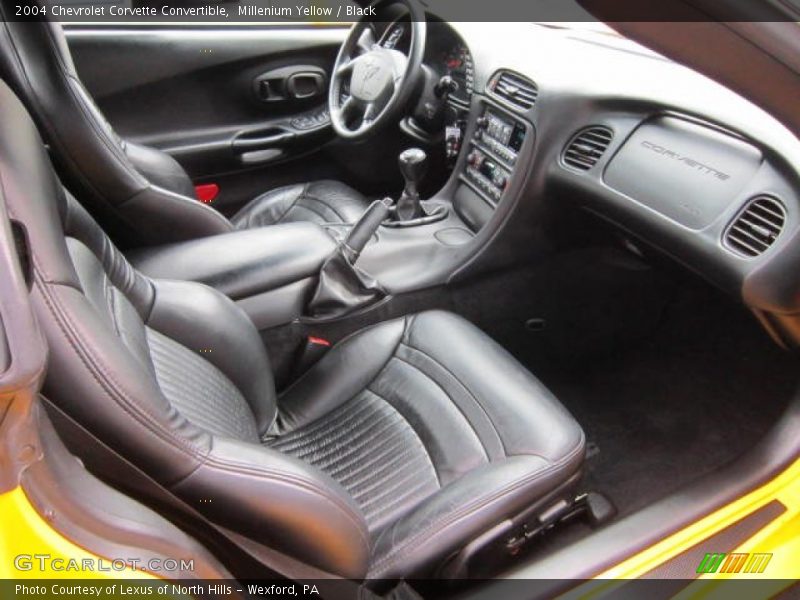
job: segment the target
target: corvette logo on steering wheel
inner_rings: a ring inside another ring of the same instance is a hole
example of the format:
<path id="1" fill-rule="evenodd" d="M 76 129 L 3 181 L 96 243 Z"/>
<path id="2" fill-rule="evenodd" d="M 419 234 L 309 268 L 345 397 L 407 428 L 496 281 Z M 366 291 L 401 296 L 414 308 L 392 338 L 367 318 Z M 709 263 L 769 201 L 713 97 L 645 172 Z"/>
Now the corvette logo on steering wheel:
<path id="1" fill-rule="evenodd" d="M 366 63 L 365 68 L 364 81 L 368 81 L 372 79 L 380 70 L 380 65 L 376 63 L 373 59 L 369 59 Z"/>
<path id="2" fill-rule="evenodd" d="M 382 95 L 391 79 L 390 72 L 387 68 L 385 61 L 379 56 L 367 56 L 356 67 L 353 77 L 353 92 L 360 100 L 368 102 L 374 101 Z"/>

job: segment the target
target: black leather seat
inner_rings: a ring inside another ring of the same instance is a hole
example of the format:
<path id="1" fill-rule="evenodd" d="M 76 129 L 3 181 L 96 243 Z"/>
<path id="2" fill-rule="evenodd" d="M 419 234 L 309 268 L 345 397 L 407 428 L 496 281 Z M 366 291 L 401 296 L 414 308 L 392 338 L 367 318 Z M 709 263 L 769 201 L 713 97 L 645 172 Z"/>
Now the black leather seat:
<path id="1" fill-rule="evenodd" d="M 269 191 L 252 200 L 230 221 L 216 210 L 197 201 L 192 183 L 184 169 L 167 153 L 126 141 L 116 134 L 82 84 L 76 71 L 60 25 L 52 22 L 24 23 L 13 21 L 14 2 L 0 0 L 3 22 L 0 28 L 0 74 L 27 106 L 50 148 L 59 174 L 66 185 L 117 240 L 127 246 L 154 245 L 225 233 L 235 228 L 258 227 L 293 221 L 348 223 L 355 222 L 369 204 L 363 195 L 342 183 L 331 181 L 314 182 L 306 185 L 292 185 Z"/>
<path id="2" fill-rule="evenodd" d="M 133 269 L 87 212 L 63 190 L 49 164 L 34 125 L 9 89 L 0 83 L 0 179 L 10 218 L 24 231 L 30 247 L 33 305 L 51 352 L 45 392 L 52 401 L 106 443 L 219 524 L 329 572 L 355 579 L 427 575 L 451 553 L 507 518 L 568 495 L 580 471 L 584 455 L 584 432 L 542 384 L 500 347 L 459 316 L 444 312 L 426 312 L 378 324 L 341 341 L 286 392 L 276 395 L 269 359 L 256 329 L 238 306 L 214 289 L 196 283 L 148 279 Z"/>
<path id="3" fill-rule="evenodd" d="M 280 223 L 306 221 L 320 224 L 333 223 L 353 223 L 363 214 L 369 201 L 362 195 L 343 183 L 329 180 L 323 180 L 305 184 L 288 185 L 262 194 L 249 203 L 233 216 L 231 220 L 237 229 L 247 229 Z"/>

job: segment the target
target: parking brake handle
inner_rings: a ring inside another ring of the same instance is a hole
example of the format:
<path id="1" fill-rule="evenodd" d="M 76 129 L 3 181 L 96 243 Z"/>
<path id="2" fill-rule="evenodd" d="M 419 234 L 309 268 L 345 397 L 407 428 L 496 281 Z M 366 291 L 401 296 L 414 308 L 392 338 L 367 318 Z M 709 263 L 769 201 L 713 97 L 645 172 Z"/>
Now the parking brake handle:
<path id="1" fill-rule="evenodd" d="M 351 263 L 355 263 L 366 245 L 378 229 L 381 224 L 389 215 L 393 202 L 390 197 L 382 200 L 377 200 L 372 203 L 353 226 L 344 241 L 343 247 L 346 254 Z"/>

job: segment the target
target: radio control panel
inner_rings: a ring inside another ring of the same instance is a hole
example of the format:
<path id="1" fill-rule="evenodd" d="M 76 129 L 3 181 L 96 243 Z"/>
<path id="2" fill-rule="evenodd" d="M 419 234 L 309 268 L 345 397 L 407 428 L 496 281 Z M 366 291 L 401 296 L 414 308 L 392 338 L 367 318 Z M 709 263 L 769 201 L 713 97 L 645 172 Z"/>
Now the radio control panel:
<path id="1" fill-rule="evenodd" d="M 462 178 L 494 206 L 499 201 L 510 181 L 526 136 L 526 129 L 523 124 L 508 116 L 487 107 L 477 121 L 477 127 L 474 135 L 470 142 Z"/>

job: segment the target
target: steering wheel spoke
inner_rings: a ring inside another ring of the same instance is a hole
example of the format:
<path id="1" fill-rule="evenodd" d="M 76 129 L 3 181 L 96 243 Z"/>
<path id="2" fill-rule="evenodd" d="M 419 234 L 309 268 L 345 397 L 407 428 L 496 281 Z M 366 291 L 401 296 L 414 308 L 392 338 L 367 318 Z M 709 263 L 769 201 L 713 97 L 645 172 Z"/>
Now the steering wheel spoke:
<path id="1" fill-rule="evenodd" d="M 347 60 L 347 61 L 337 67 L 334 74 L 338 77 L 341 77 L 351 72 L 354 68 L 358 60 L 358 57 Z"/>
<path id="2" fill-rule="evenodd" d="M 347 119 L 353 117 L 356 112 L 358 108 L 358 103 L 352 96 L 348 96 L 339 109 L 341 114 Z"/>
<path id="3" fill-rule="evenodd" d="M 370 102 L 365 105 L 362 118 L 362 126 L 369 125 L 373 122 L 380 112 L 380 110 L 375 102 Z"/>
<path id="4" fill-rule="evenodd" d="M 377 44 L 377 40 L 375 38 L 373 28 L 369 23 L 367 23 L 356 44 L 357 49 L 363 54 L 368 52 L 375 48 Z"/>
<path id="5" fill-rule="evenodd" d="M 402 83 L 404 78 L 402 74 L 394 76 L 391 81 L 391 92 L 393 96 L 402 86 Z"/>

